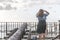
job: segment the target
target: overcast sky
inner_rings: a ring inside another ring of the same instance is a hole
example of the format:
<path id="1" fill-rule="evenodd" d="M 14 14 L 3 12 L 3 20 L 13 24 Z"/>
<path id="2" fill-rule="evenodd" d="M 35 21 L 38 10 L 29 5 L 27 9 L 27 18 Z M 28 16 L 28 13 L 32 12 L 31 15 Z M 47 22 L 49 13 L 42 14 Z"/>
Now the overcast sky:
<path id="1" fill-rule="evenodd" d="M 60 0 L 12 0 L 13 2 L 14 3 L 10 2 L 0 2 L 0 6 L 4 7 L 2 8 L 4 9 L 0 10 L 0 22 L 7 22 L 5 21 L 10 22 L 15 22 L 28 21 L 38 21 L 36 17 L 36 13 L 37 13 L 39 9 L 43 9 L 48 11 L 50 13 L 48 17 L 47 16 L 47 20 L 48 22 L 52 21 L 56 21 L 60 19 L 60 10 L 59 12 L 60 8 Z M 15 7 L 16 9 L 8 9 L 10 10 L 6 9 L 5 8 L 6 5 L 9 5 L 13 8 Z"/>

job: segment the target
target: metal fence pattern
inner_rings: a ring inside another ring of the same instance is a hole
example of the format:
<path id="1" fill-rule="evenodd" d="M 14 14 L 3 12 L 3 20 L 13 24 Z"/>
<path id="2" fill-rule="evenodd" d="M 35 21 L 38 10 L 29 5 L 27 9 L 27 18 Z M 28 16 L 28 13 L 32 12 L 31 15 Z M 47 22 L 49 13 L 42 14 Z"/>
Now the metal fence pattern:
<path id="1" fill-rule="evenodd" d="M 5 37 L 9 31 L 15 29 L 15 28 L 19 28 L 24 22 L 0 22 L 0 39 Z"/>
<path id="2" fill-rule="evenodd" d="M 14 28 L 18 28 L 24 23 L 26 22 L 0 22 L 0 39 L 4 39 L 5 36 L 8 36 L 6 35 L 8 31 L 9 32 L 11 30 L 16 29 Z M 59 33 L 59 23 L 57 22 L 47 22 L 46 25 L 47 25 L 46 29 L 47 27 L 47 33 L 46 31 L 47 35 L 53 36 L 51 35 L 58 35 Z M 36 30 L 37 28 L 37 26 L 38 22 L 27 22 L 29 28 L 30 26 L 32 30 Z"/>

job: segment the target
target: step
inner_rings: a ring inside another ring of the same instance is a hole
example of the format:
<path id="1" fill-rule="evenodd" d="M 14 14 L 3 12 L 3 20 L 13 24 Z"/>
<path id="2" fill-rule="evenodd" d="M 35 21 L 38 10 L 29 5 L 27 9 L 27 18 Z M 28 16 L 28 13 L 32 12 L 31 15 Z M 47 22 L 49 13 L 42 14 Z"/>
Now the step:
<path id="1" fill-rule="evenodd" d="M 6 36 L 7 35 L 10 35 L 11 33 L 12 32 L 7 32 Z"/>
<path id="2" fill-rule="evenodd" d="M 25 31 L 29 31 L 31 29 L 25 29 Z"/>
<path id="3" fill-rule="evenodd" d="M 10 37 L 8 35 L 3 38 L 6 39 Z"/>
<path id="4" fill-rule="evenodd" d="M 24 35 L 23 38 L 26 39 L 28 38 L 28 35 Z"/>
<path id="5" fill-rule="evenodd" d="M 28 35 L 29 33 L 30 32 L 26 32 L 25 35 Z"/>
<path id="6" fill-rule="evenodd" d="M 28 35 L 28 33 L 25 33 L 25 35 Z"/>
<path id="7" fill-rule="evenodd" d="M 24 33 L 27 34 L 29 34 L 29 32 Z"/>
<path id="8" fill-rule="evenodd" d="M 29 32 L 29 30 L 25 30 L 25 32 Z"/>
<path id="9" fill-rule="evenodd" d="M 23 40 L 28 40 L 26 39 L 20 39 Z"/>
<path id="10" fill-rule="evenodd" d="M 7 32 L 9 34 L 12 32 Z"/>
<path id="11" fill-rule="evenodd" d="M 34 31 L 31 31 L 31 33 L 36 33 L 35 29 Z"/>

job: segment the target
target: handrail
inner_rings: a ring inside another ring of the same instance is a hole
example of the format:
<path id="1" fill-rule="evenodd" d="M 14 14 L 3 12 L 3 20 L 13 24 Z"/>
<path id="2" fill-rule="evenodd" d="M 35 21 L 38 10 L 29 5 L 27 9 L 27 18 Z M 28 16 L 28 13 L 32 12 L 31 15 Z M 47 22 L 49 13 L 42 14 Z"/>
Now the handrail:
<path id="1" fill-rule="evenodd" d="M 21 39 L 23 32 L 24 31 L 25 31 L 26 26 L 27 28 L 27 24 L 25 22 L 15 33 L 7 40 L 21 40 Z"/>
<path id="2" fill-rule="evenodd" d="M 11 37 L 18 29 L 19 28 L 16 28 L 12 30 L 8 33 L 5 35 L 8 35 L 8 37 L 4 37 L 4 39 Z"/>
<path id="3" fill-rule="evenodd" d="M 60 19 L 59 22 L 59 35 L 58 35 L 51 40 L 54 40 L 58 38 L 60 39 Z"/>
<path id="4" fill-rule="evenodd" d="M 60 35 L 57 35 L 56 37 L 51 40 L 53 40 L 58 39 L 56 38 L 60 37 Z"/>
<path id="5" fill-rule="evenodd" d="M 10 30 L 13 30 L 14 28 L 19 28 L 19 26 L 21 26 L 21 24 L 25 23 L 25 22 L 7 22 L 7 25 L 6 22 L 2 22 L 0 24 L 1 29 L 0 30 L 1 30 L 1 32 L 4 32 L 5 35 L 4 36 L 3 35 L 1 35 L 1 38 L 3 38 L 3 37 L 6 36 L 6 33 L 9 32 Z M 37 24 L 38 22 L 27 22 L 27 24 L 31 24 L 30 26 L 31 26 L 31 28 L 35 28 L 36 30 Z M 55 22 L 47 22 L 48 27 L 51 27 L 51 29 L 49 28 L 50 30 L 53 30 L 52 27 L 54 27 L 54 24 Z M 54 32 L 53 31 L 48 31 L 48 33 L 51 32 L 51 35 L 52 35 L 52 33 L 54 33 L 55 32 L 55 33 L 58 33 L 54 31 Z M 56 22 L 56 25 L 58 22 Z M 59 25 L 57 25 L 57 28 Z M 8 28 L 10 27 L 11 29 Z M 3 29 L 4 28 L 4 30 Z M 6 30 L 8 30 L 6 31 Z M 7 27 L 7 28 L 6 28 Z M 2 33 L 1 34 L 2 34 Z"/>

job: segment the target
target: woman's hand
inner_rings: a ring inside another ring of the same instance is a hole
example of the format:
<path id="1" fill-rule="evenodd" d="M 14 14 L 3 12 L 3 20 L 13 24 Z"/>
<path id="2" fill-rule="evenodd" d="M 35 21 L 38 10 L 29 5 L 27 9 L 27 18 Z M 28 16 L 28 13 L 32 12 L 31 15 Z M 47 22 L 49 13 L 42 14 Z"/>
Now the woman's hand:
<path id="1" fill-rule="evenodd" d="M 49 14 L 49 12 L 45 10 L 43 11 Z"/>

